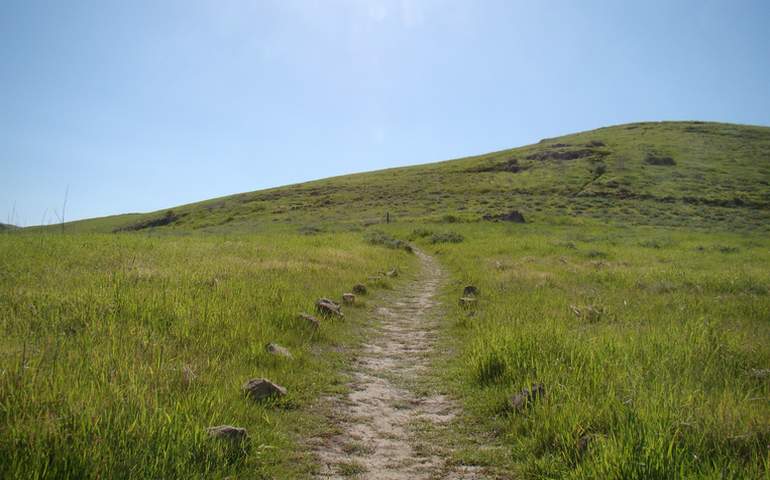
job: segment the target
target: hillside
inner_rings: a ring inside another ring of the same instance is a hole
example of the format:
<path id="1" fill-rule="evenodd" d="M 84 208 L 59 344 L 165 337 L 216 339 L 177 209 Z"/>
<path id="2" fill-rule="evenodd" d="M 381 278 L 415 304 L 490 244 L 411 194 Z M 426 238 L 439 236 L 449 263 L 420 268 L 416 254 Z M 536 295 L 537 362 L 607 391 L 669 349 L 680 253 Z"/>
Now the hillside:
<path id="1" fill-rule="evenodd" d="M 54 225 L 0 237 L 0 478 L 133 478 L 468 478 L 537 478 L 572 479 L 767 478 L 770 471 L 770 321 L 770 128 L 688 122 L 632 124 L 544 140 L 534 145 L 447 162 L 345 176 L 221 198 L 146 214 L 127 214 Z M 269 399 L 253 394 L 250 385 L 278 384 Z M 493 221 L 513 210 L 520 212 L 526 224 Z"/>
<path id="2" fill-rule="evenodd" d="M 395 221 L 479 221 L 484 215 L 498 215 L 516 209 L 529 221 L 541 223 L 583 222 L 593 220 L 632 224 L 717 228 L 764 229 L 770 224 L 770 128 L 705 122 L 661 122 L 627 124 L 542 140 L 536 144 L 477 156 L 430 164 L 349 175 L 224 197 L 141 215 L 118 216 L 75 222 L 67 227 L 77 231 L 106 231 L 158 228 L 254 231 L 261 225 L 280 223 L 310 226 L 329 222 L 358 224 L 383 222 L 387 211 Z"/>
<path id="3" fill-rule="evenodd" d="M 0 232 L 4 231 L 13 230 L 17 228 L 19 228 L 14 225 L 0 223 Z"/>

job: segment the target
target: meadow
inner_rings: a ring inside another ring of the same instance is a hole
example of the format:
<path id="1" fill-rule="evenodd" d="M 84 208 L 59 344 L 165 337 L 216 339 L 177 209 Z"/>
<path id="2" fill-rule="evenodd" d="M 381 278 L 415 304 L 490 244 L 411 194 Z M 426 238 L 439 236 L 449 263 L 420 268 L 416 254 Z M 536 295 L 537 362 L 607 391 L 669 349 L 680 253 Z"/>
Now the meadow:
<path id="1" fill-rule="evenodd" d="M 442 296 L 442 348 L 430 353 L 434 368 L 419 381 L 460 401 L 463 411 L 447 436 L 456 446 L 451 462 L 483 467 L 490 478 L 657 479 L 682 478 L 770 478 L 770 155 L 770 128 L 699 122 L 650 122 L 602 128 L 474 157 L 332 178 L 204 201 L 144 214 L 129 214 L 2 232 L 0 247 L 0 478 L 308 478 L 315 470 L 305 441 L 335 429 L 316 407 L 318 398 L 346 391 L 347 374 L 383 290 L 417 278 L 418 262 L 405 241 L 433 255 L 448 273 Z M 371 290 L 342 320 L 325 320 L 317 332 L 297 317 L 320 297 L 336 298 L 361 281 Z M 241 384 L 253 377 L 266 377 L 288 388 L 286 397 L 257 404 L 243 397 Z M 248 428 L 248 442 L 234 444 L 209 438 L 205 429 L 222 423 Z M 467 284 L 481 290 L 474 304 L 462 306 L 457 302 Z M 264 350 L 269 341 L 288 347 L 294 358 L 275 357 Z M 372 275 L 395 267 L 404 275 L 372 280 Z M 494 221 L 505 215 L 525 223 Z"/>
<path id="2" fill-rule="evenodd" d="M 451 306 L 447 318 L 446 351 L 456 351 L 443 378 L 464 401 L 466 427 L 479 424 L 501 449 L 482 449 L 475 442 L 462 449 L 454 461 L 516 472 L 515 478 L 602 478 L 631 479 L 704 478 L 767 478 L 770 474 L 770 278 L 770 239 L 731 233 L 713 233 L 660 228 L 587 226 L 581 228 L 533 225 L 472 225 L 429 225 L 416 237 L 431 238 L 426 233 L 451 231 L 465 238 L 461 243 L 422 244 L 452 271 L 452 282 L 445 293 L 445 304 Z M 512 395 L 541 383 L 546 394 L 517 409 L 510 404 Z M 457 300 L 466 284 L 481 289 L 476 308 L 462 308 Z"/>
<path id="3" fill-rule="evenodd" d="M 310 406 L 323 393 L 343 389 L 339 366 L 348 360 L 343 346 L 360 340 L 357 327 L 365 318 L 366 298 L 361 298 L 360 308 L 348 308 L 344 320 L 322 320 L 318 332 L 297 317 L 301 311 L 312 313 L 317 297 L 337 297 L 371 275 L 396 267 L 407 273 L 415 260 L 407 252 L 370 245 L 357 234 L 305 235 L 278 233 L 256 237 L 232 236 L 60 234 L 0 235 L 0 478 L 299 478 L 311 463 L 296 439 L 320 427 L 322 419 L 312 415 Z M 260 403 L 244 398 L 240 385 L 253 377 L 266 377 L 289 389 L 285 397 Z M 248 429 L 248 442 L 236 443 L 209 438 L 206 429 L 223 423 Z M 275 357 L 264 350 L 269 341 L 288 347 L 294 358 Z M 372 289 L 387 288 L 398 279 L 368 281 Z"/>

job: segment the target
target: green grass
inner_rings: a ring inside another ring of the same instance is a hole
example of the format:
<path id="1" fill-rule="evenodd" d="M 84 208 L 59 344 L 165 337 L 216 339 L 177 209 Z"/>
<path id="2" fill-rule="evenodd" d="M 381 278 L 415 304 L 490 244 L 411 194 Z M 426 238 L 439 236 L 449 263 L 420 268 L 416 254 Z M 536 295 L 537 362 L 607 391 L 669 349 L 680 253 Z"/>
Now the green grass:
<path id="1" fill-rule="evenodd" d="M 444 374 L 469 411 L 469 423 L 481 425 L 507 447 L 518 473 L 524 478 L 605 478 L 628 479 L 703 478 L 767 478 L 770 473 L 770 268 L 770 239 L 740 235 L 694 233 L 675 229 L 629 228 L 572 228 L 548 226 L 452 226 L 466 238 L 461 244 L 424 245 L 452 270 L 453 280 L 444 301 L 454 309 L 447 321 L 447 341 L 461 351 Z M 507 403 L 510 396 L 538 381 L 546 386 L 547 397 L 522 412 L 513 411 Z M 472 314 L 455 306 L 465 284 L 481 288 L 480 305 Z M 489 461 L 480 451 L 476 460 L 484 464 L 503 464 L 504 456 Z M 588 440 L 588 449 L 578 448 L 581 437 Z"/>
<path id="2" fill-rule="evenodd" d="M 377 305 L 377 289 L 413 276 L 415 262 L 405 238 L 437 256 L 452 277 L 443 298 L 447 314 L 442 347 L 434 360 L 440 385 L 461 399 L 466 412 L 445 436 L 458 446 L 454 461 L 524 478 L 770 478 L 770 128 L 699 122 L 665 122 L 622 125 L 545 140 L 533 145 L 458 160 L 339 177 L 204 201 L 145 214 L 129 214 L 3 233 L 0 246 L 0 477 L 63 478 L 103 477 L 134 478 L 215 477 L 304 478 L 315 469 L 301 440 L 329 432 L 313 402 L 326 393 L 343 390 L 348 347 L 360 341 L 367 305 Z M 315 335 L 296 319 L 297 312 L 311 310 L 317 296 L 336 296 L 375 273 L 395 267 L 408 275 L 374 281 L 362 307 L 348 309 L 345 322 L 327 322 Z M 285 399 L 255 405 L 240 394 L 241 383 L 265 375 L 290 389 Z M 205 427 L 226 423 L 249 429 L 249 440 L 241 446 L 207 439 Z M 509 397 L 536 382 L 545 385 L 546 397 L 517 412 L 508 405 Z M 456 303 L 466 283 L 482 290 L 476 307 L 465 311 Z M 509 213 L 513 208 L 523 214 L 528 224 L 494 223 L 481 218 Z M 268 341 L 290 347 L 294 359 L 274 359 L 263 350 Z M 194 371 L 194 381 L 185 381 L 184 368 Z M 349 475 L 365 474 L 351 463 Z"/>
<path id="3" fill-rule="evenodd" d="M 581 224 L 588 222 L 674 226 L 703 229 L 726 228 L 768 233 L 770 221 L 770 128 L 701 122 L 654 122 L 614 126 L 542 141 L 536 144 L 457 160 L 343 176 L 255 192 L 245 193 L 172 208 L 178 219 L 159 229 L 212 232 L 234 231 L 259 233 L 283 225 L 326 228 L 341 224 L 349 228 L 384 223 L 387 211 L 396 222 L 477 222 L 486 214 L 495 215 L 518 209 L 529 222 Z M 109 231 L 165 217 L 166 209 L 144 215 L 116 216 L 66 224 L 70 231 Z M 673 158 L 675 165 L 650 165 L 649 156 Z M 575 153 L 583 155 L 573 159 L 554 158 Z M 518 172 L 505 170 L 515 160 Z"/>
<path id="4" fill-rule="evenodd" d="M 80 235 L 13 235 L 0 238 L 0 478 L 109 478 L 292 477 L 311 468 L 297 443 L 297 430 L 306 434 L 321 424 L 306 411 L 323 391 L 343 389 L 338 372 L 345 357 L 337 348 L 357 340 L 356 331 L 366 309 L 347 309 L 345 321 L 325 321 L 317 334 L 296 319 L 300 311 L 312 312 L 314 299 L 323 296 L 337 297 L 375 272 L 397 267 L 408 271 L 415 259 L 405 252 L 370 246 L 357 234 L 299 235 L 158 237 L 84 234 Z M 264 376 L 288 388 L 288 397 L 259 404 L 244 398 L 239 388 L 248 378 Z M 207 438 L 205 427 L 227 424 L 248 428 L 249 440 L 240 446 Z M 293 351 L 294 359 L 274 358 L 264 351 L 267 342 L 277 342 Z"/>

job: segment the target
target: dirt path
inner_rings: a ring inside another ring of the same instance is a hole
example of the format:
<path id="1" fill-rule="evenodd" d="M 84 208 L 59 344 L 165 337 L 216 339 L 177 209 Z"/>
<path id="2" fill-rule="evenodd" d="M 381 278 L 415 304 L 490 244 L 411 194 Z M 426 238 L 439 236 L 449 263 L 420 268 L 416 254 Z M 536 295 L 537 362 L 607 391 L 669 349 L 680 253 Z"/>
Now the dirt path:
<path id="1" fill-rule="evenodd" d="M 338 430 L 334 436 L 318 442 L 314 449 L 321 465 L 317 478 L 349 478 L 353 476 L 370 479 L 468 479 L 479 478 L 471 467 L 451 467 L 446 460 L 449 452 L 434 444 L 426 445 L 416 433 L 422 428 L 437 428 L 453 419 L 458 407 L 444 395 L 425 393 L 424 384 L 437 336 L 439 317 L 436 297 L 445 274 L 432 256 L 416 251 L 422 265 L 418 278 L 393 291 L 383 306 L 375 310 L 376 321 L 352 371 L 351 394 L 329 399 Z"/>

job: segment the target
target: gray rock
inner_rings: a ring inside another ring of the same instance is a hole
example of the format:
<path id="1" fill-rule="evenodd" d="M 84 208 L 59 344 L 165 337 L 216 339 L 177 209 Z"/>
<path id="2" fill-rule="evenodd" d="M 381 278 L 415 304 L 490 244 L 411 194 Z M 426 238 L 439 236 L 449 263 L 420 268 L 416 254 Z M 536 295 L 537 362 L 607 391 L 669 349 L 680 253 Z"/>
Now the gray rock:
<path id="1" fill-rule="evenodd" d="M 320 298 L 316 303 L 316 310 L 321 314 L 327 316 L 331 316 L 344 317 L 344 315 L 340 309 L 340 305 L 327 298 Z"/>
<path id="2" fill-rule="evenodd" d="M 343 303 L 343 304 L 347 305 L 351 305 L 355 304 L 356 296 L 352 293 L 344 293 L 342 297 Z"/>
<path id="3" fill-rule="evenodd" d="M 300 313 L 299 318 L 307 323 L 311 328 L 315 329 L 319 329 L 320 327 L 320 321 L 316 318 L 313 316 L 306 313 Z"/>
<path id="4" fill-rule="evenodd" d="M 251 398 L 256 401 L 260 401 L 270 397 L 280 397 L 286 395 L 287 391 L 284 387 L 276 384 L 265 378 L 256 378 L 248 381 L 243 385 L 244 392 Z"/>
<path id="5" fill-rule="evenodd" d="M 481 218 L 486 221 L 501 221 L 519 223 L 526 223 L 526 222 L 522 214 L 515 210 L 513 210 L 506 214 L 493 215 L 491 214 L 486 214 Z"/>
<path id="6" fill-rule="evenodd" d="M 384 273 L 388 277 L 397 277 L 399 274 L 398 270 L 395 268 Z"/>
<path id="7" fill-rule="evenodd" d="M 510 406 L 517 411 L 521 411 L 530 406 L 539 399 L 545 398 L 545 389 L 543 384 L 538 383 L 533 385 L 528 389 L 526 388 L 515 394 L 509 399 Z"/>
<path id="8" fill-rule="evenodd" d="M 468 285 L 464 287 L 463 293 L 463 297 L 471 297 L 478 296 L 480 292 L 478 288 L 472 285 Z"/>
<path id="9" fill-rule="evenodd" d="M 460 306 L 464 308 L 472 308 L 476 306 L 477 304 L 477 299 L 473 297 L 460 297 L 459 302 Z"/>
<path id="10" fill-rule="evenodd" d="M 234 441 L 240 441 L 245 440 L 248 436 L 245 428 L 236 427 L 228 425 L 221 425 L 207 428 L 207 433 L 214 438 L 224 439 Z"/>
<path id="11" fill-rule="evenodd" d="M 274 355 L 289 358 L 294 358 L 290 351 L 286 348 L 278 344 L 274 343 L 268 343 L 266 346 L 266 351 Z"/>
<path id="12" fill-rule="evenodd" d="M 527 406 L 529 397 L 527 393 L 518 393 L 512 396 L 509 401 L 510 405 L 514 410 L 519 411 L 523 410 Z"/>
<path id="13" fill-rule="evenodd" d="M 578 440 L 576 444 L 576 448 L 578 452 L 581 456 L 586 452 L 589 446 L 592 438 L 588 435 L 582 435 Z"/>

